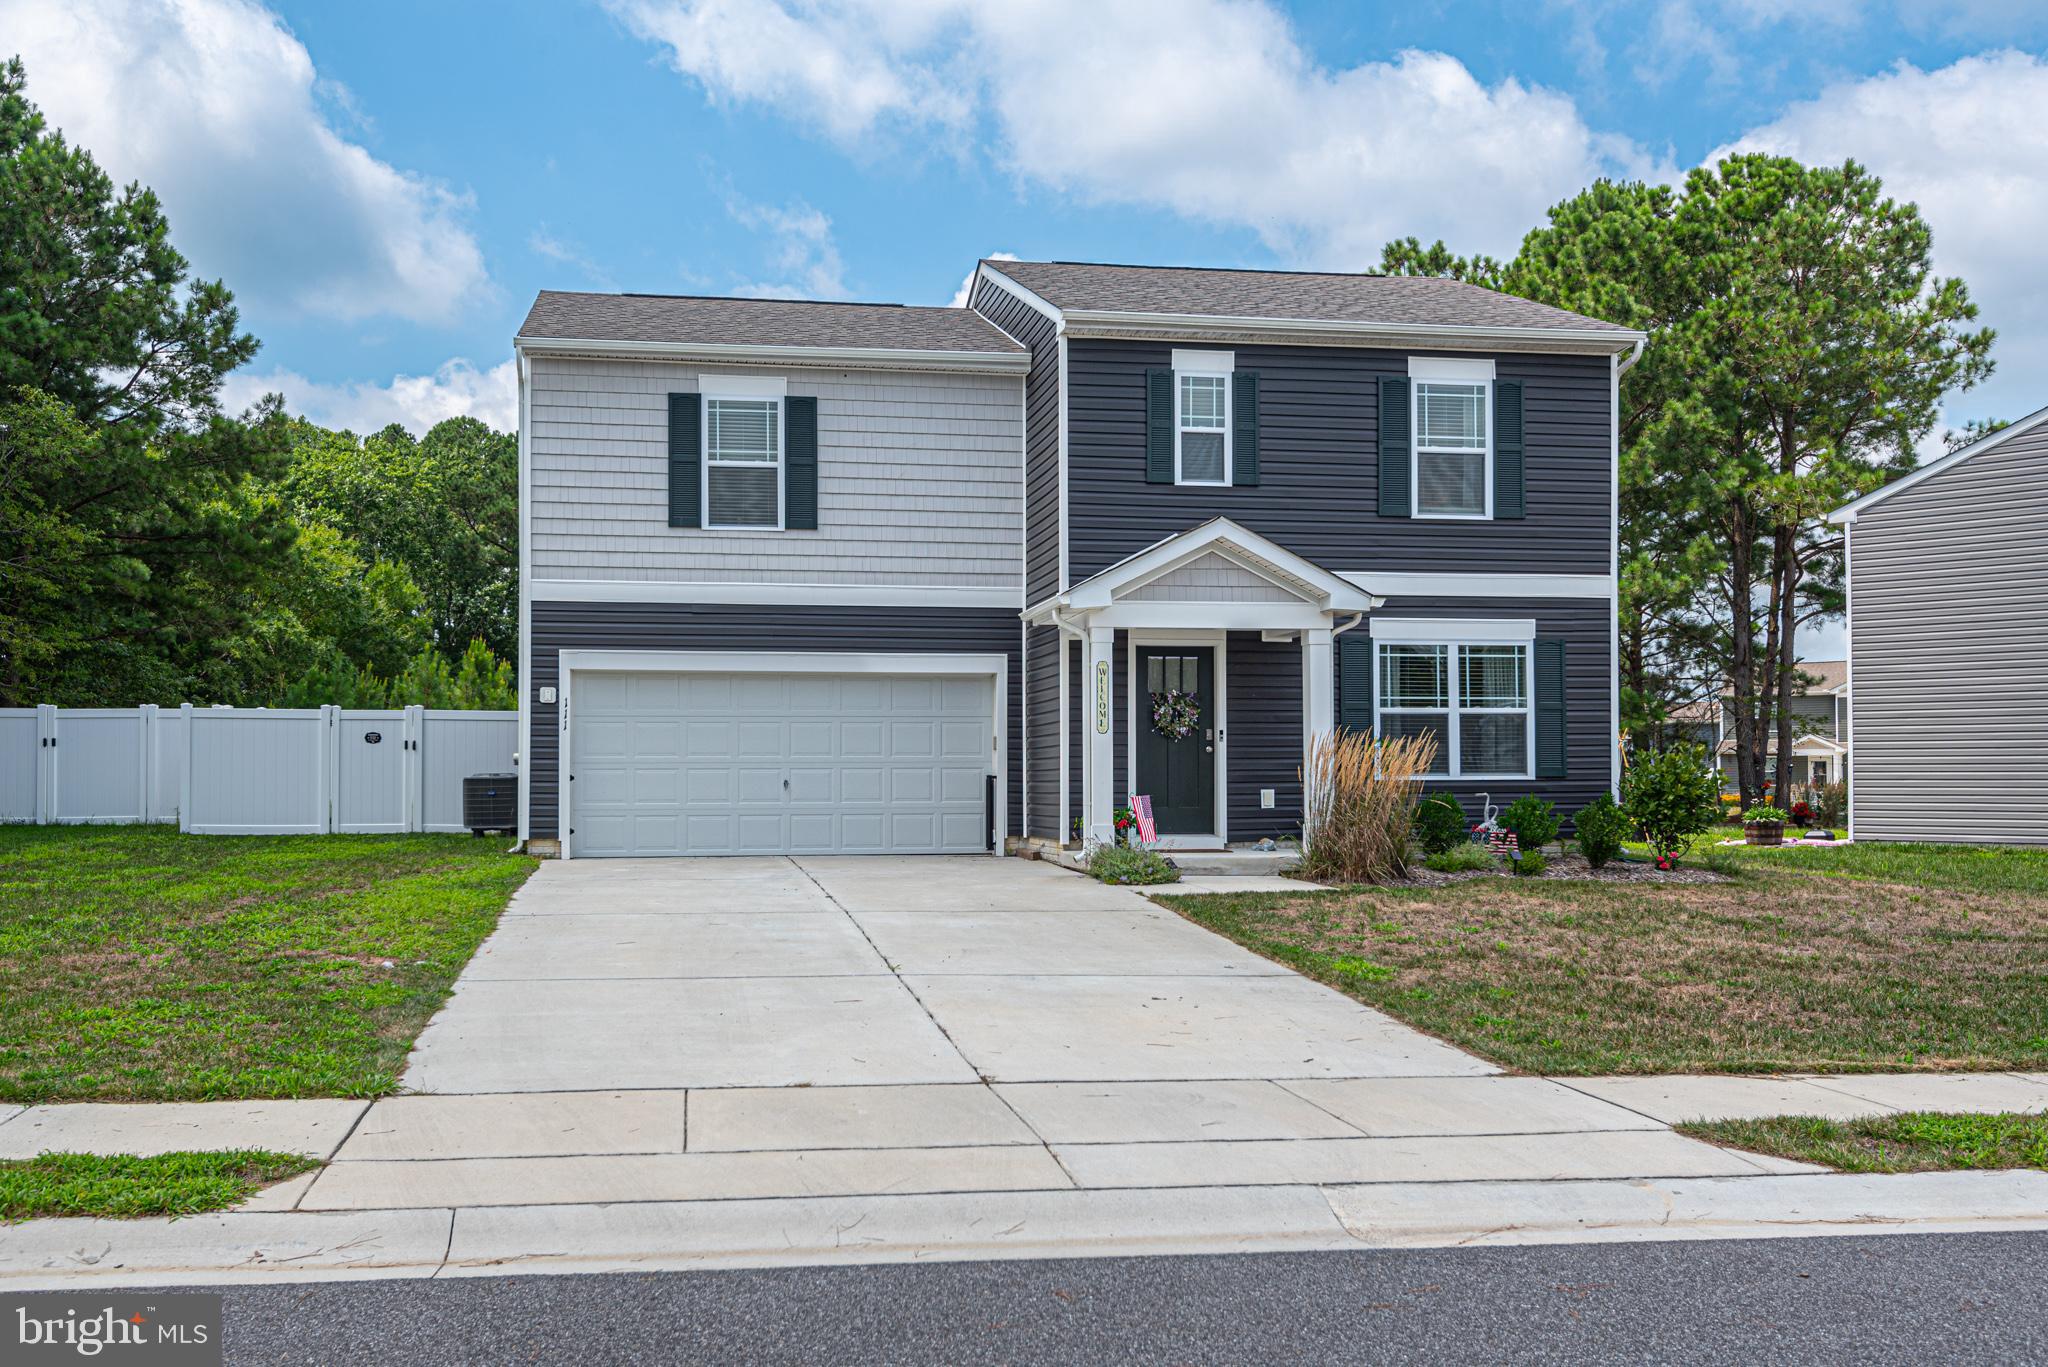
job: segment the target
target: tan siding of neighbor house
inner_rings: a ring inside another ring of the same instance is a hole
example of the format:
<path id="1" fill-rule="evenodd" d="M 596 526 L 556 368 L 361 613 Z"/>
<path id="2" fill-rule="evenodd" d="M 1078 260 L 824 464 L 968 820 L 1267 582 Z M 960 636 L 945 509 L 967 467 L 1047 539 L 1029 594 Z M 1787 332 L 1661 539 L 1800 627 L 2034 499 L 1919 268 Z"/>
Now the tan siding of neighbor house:
<path id="1" fill-rule="evenodd" d="M 786 584 L 837 583 L 1017 590 L 1021 603 L 1022 507 L 1022 378 L 1010 376 L 717 367 L 718 374 L 785 375 L 789 394 L 818 397 L 818 530 L 791 532 L 674 529 L 667 525 L 667 394 L 698 390 L 697 367 L 659 362 L 538 357 L 533 364 L 531 438 L 531 574 L 541 580 Z"/>
<path id="2" fill-rule="evenodd" d="M 1852 774 L 1855 833 L 1859 839 L 2048 843 L 2048 427 L 2039 427 L 1932 476 L 1860 511 L 1851 529 Z"/>

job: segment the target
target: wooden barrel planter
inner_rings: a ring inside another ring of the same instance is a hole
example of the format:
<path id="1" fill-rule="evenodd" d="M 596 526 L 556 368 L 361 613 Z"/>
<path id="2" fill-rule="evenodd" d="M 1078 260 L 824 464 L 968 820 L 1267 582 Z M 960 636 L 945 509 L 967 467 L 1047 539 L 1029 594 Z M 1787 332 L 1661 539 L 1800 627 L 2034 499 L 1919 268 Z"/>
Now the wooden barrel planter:
<path id="1" fill-rule="evenodd" d="M 1744 827 L 1746 844 L 1756 846 L 1778 846 L 1784 843 L 1785 824 L 1781 821 L 1747 821 Z"/>

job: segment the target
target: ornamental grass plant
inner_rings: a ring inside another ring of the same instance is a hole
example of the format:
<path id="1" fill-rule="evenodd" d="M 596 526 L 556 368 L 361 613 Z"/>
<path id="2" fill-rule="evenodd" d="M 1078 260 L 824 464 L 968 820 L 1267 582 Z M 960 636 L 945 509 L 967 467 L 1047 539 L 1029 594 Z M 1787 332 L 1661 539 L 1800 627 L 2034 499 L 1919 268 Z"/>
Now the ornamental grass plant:
<path id="1" fill-rule="evenodd" d="M 1353 883 L 1382 881 L 1406 875 L 1411 857 L 1411 840 L 1421 779 L 1429 772 L 1438 749 L 1433 735 L 1376 741 L 1368 735 L 1339 731 L 1317 737 L 1304 775 L 1306 795 L 1302 873 L 1316 881 Z"/>

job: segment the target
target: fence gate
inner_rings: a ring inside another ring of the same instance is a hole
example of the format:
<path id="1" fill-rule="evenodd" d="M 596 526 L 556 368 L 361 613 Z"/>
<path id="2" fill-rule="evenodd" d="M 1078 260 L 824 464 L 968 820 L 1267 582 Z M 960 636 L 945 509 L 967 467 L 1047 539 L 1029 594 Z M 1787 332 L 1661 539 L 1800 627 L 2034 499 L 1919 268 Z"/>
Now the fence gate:
<path id="1" fill-rule="evenodd" d="M 330 732 L 334 739 L 334 830 L 348 833 L 395 833 L 418 829 L 414 818 L 419 788 L 416 708 L 400 710 L 352 710 L 338 713 L 331 719 Z"/>

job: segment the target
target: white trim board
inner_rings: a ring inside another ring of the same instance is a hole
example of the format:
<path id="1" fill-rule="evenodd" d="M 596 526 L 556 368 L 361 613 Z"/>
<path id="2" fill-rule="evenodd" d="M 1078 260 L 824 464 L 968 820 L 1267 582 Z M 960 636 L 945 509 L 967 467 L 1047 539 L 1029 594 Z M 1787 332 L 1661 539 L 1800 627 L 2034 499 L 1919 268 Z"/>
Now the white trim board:
<path id="1" fill-rule="evenodd" d="M 570 602 L 671 603 L 845 606 L 982 608 L 1012 611 L 1022 610 L 1022 593 L 1019 589 L 902 585 L 745 583 L 550 579 L 529 581 L 528 589 L 533 601 Z"/>
<path id="2" fill-rule="evenodd" d="M 1495 599 L 1534 598 L 1609 599 L 1616 594 L 1616 582 L 1610 575 L 1509 575 L 1474 573 L 1393 573 L 1371 570 L 1337 570 L 1337 577 L 1382 597 L 1466 597 Z"/>
<path id="3" fill-rule="evenodd" d="M 1505 643 L 1530 643 L 1536 638 L 1536 622 L 1532 619 L 1443 619 L 1397 618 L 1376 615 L 1366 620 L 1367 634 L 1375 640 L 1425 644 L 1448 643 L 1458 644 Z"/>
<path id="4" fill-rule="evenodd" d="M 776 366 L 884 370 L 925 370 L 967 373 L 1004 373 L 1022 378 L 1030 363 L 1030 353 L 946 351 L 923 349 L 778 346 L 743 344 L 671 343 L 607 339 L 517 338 L 514 351 L 520 355 L 601 356 L 718 363 L 757 363 Z"/>

